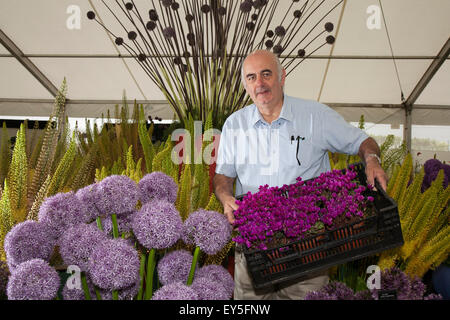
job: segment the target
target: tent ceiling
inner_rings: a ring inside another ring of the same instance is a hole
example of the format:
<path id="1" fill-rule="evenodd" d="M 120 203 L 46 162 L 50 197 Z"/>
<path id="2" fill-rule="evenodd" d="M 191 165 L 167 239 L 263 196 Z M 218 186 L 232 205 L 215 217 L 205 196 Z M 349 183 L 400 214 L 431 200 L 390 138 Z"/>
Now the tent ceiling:
<path id="1" fill-rule="evenodd" d="M 87 0 L 42 0 L 38 1 L 20 0 L 10 1 L 0 0 L 0 28 L 15 44 L 55 86 L 59 87 L 65 76 L 68 84 L 68 99 L 73 100 L 120 100 L 125 89 L 128 99 L 149 100 L 164 100 L 163 94 L 149 79 L 134 60 L 117 58 L 117 49 L 100 26 L 86 18 L 86 12 L 92 8 Z M 328 103 L 389 104 L 401 104 L 400 91 L 383 22 L 380 30 L 369 30 L 365 24 L 369 15 L 366 11 L 370 5 L 378 5 L 378 0 L 347 0 L 341 26 L 328 68 L 326 58 L 331 52 L 331 46 L 326 46 L 314 54 L 314 58 L 306 60 L 288 77 L 285 93 Z M 389 1 L 383 0 L 382 3 L 393 49 L 397 62 L 401 85 L 407 98 L 448 38 L 450 31 L 450 23 L 447 16 L 450 11 L 450 0 L 436 0 L 428 2 L 420 0 L 403 0 Z M 0 45 L 0 99 L 53 99 L 50 94 L 4 47 Z M 450 67 L 448 59 L 441 67 L 415 102 L 422 105 L 450 105 Z M 71 4 L 81 8 L 81 29 L 69 30 L 65 24 L 70 14 L 66 11 Z M 100 0 L 91 0 L 106 25 L 113 25 L 113 19 Z M 100 110 L 97 103 L 72 105 L 89 114 L 89 110 Z M 341 6 L 322 22 L 330 21 L 338 22 Z M 137 7 L 148 9 L 150 2 L 145 0 L 135 0 Z M 281 12 L 290 5 L 290 1 L 280 1 Z M 105 55 L 109 57 L 75 57 L 79 56 Z M 5 105 L 0 103 L 0 114 Z M 282 19 L 281 14 L 274 19 Z M 319 96 L 322 83 L 323 89 Z M 25 112 L 14 108 L 18 112 Z"/>

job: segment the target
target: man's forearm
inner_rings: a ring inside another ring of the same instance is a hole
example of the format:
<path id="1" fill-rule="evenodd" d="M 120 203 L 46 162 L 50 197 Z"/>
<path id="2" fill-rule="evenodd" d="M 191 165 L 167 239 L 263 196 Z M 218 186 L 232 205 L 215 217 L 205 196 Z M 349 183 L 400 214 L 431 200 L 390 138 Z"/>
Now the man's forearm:
<path id="1" fill-rule="evenodd" d="M 379 157 L 380 155 L 380 149 L 377 143 L 373 138 L 369 137 L 369 138 L 363 141 L 360 146 L 358 155 L 365 164 L 368 160 L 372 158 L 377 161 L 376 157 L 369 156 L 374 154 Z"/>
<path id="2" fill-rule="evenodd" d="M 231 178 L 221 174 L 215 174 L 214 178 L 213 179 L 213 184 L 214 192 L 218 200 L 222 202 L 222 204 L 225 202 L 226 198 L 233 197 L 233 185 L 235 178 Z"/>

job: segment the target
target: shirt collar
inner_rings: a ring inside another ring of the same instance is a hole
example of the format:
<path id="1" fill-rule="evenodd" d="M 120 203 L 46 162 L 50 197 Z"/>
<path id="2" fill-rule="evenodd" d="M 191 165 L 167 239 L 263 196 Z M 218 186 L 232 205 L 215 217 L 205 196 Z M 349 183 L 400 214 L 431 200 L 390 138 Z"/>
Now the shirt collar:
<path id="1" fill-rule="evenodd" d="M 290 99 L 288 95 L 284 95 L 284 99 L 282 109 L 278 119 L 282 118 L 289 121 L 293 121 L 292 106 L 290 103 Z M 265 121 L 255 104 L 252 105 L 254 106 L 251 121 L 252 124 L 255 125 L 260 121 L 265 124 Z"/>

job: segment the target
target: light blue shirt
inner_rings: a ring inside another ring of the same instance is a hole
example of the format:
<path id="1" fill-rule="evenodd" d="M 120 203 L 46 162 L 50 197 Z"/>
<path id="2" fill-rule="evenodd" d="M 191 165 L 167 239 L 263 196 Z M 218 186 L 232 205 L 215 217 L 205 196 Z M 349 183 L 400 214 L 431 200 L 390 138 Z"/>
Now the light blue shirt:
<path id="1" fill-rule="evenodd" d="M 291 97 L 285 95 L 281 113 L 278 119 L 269 124 L 264 119 L 254 104 L 245 107 L 237 111 L 228 117 L 224 124 L 221 134 L 216 167 L 216 173 L 237 179 L 236 184 L 236 196 L 250 192 L 257 192 L 260 185 L 278 186 L 295 183 L 298 176 L 305 180 L 319 176 L 321 173 L 331 170 L 327 151 L 349 154 L 357 154 L 361 143 L 368 138 L 367 134 L 346 122 L 339 114 L 327 106 L 317 102 Z M 297 137 L 301 138 L 297 144 Z"/>

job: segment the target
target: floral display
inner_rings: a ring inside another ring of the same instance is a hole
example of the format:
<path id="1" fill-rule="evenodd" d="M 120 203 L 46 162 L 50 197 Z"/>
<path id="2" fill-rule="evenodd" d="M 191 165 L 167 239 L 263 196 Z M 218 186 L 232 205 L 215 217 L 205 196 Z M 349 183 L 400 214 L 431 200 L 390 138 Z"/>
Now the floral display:
<path id="1" fill-rule="evenodd" d="M 171 203 L 175 203 L 177 196 L 178 190 L 178 186 L 173 179 L 162 172 L 156 171 L 145 176 L 139 181 L 138 186 L 140 193 L 140 201 L 144 204 L 152 200 L 166 200 Z"/>
<path id="2" fill-rule="evenodd" d="M 75 195 L 86 207 L 86 215 L 82 222 L 88 223 L 96 219 L 100 214 L 96 205 L 97 197 L 97 193 L 98 184 L 95 183 L 82 188 L 77 191 Z"/>
<path id="3" fill-rule="evenodd" d="M 130 212 L 122 213 L 121 215 L 117 216 L 117 225 L 119 234 L 122 234 L 127 233 L 132 231 L 132 222 L 137 213 L 137 210 L 134 210 Z M 101 220 L 102 224 L 103 231 L 109 236 L 113 236 L 113 226 L 112 219 L 111 219 L 107 217 Z"/>
<path id="4" fill-rule="evenodd" d="M 193 257 L 191 253 L 185 250 L 177 250 L 172 252 L 165 255 L 159 262 L 157 268 L 159 279 L 162 284 L 166 285 L 171 283 L 180 281 L 185 283 L 187 281 Z"/>
<path id="5" fill-rule="evenodd" d="M 14 226 L 10 232 L 6 235 L 4 245 L 8 264 L 10 271 L 14 270 L 16 266 L 29 260 L 37 258 L 45 260 L 49 259 L 54 249 L 55 241 L 51 234 L 52 234 L 50 228 L 46 225 L 42 223 L 34 221 L 25 221 Z"/>
<path id="6" fill-rule="evenodd" d="M 210 278 L 204 277 L 196 277 L 193 282 L 191 287 L 197 294 L 200 300 L 228 300 L 229 296 L 224 286 L 220 283 L 215 281 Z"/>
<path id="7" fill-rule="evenodd" d="M 121 214 L 133 211 L 135 209 L 139 196 L 139 192 L 136 183 L 128 177 L 123 175 L 112 175 L 102 180 L 98 185 L 96 193 L 98 198 L 96 204 L 99 211 L 104 215 Z"/>
<path id="8" fill-rule="evenodd" d="M 428 159 L 424 164 L 424 169 L 425 175 L 422 184 L 422 189 L 421 187 L 422 192 L 423 192 L 430 187 L 432 182 L 436 179 L 438 174 L 440 170 L 444 170 L 443 188 L 446 189 L 449 183 L 450 179 L 450 165 L 442 163 L 442 162 L 436 159 Z"/>
<path id="9" fill-rule="evenodd" d="M 231 298 L 234 290 L 234 281 L 230 273 L 224 267 L 214 264 L 210 264 L 212 265 L 207 265 L 200 268 L 196 273 L 196 277 L 201 278 L 208 278 L 220 284 L 224 287 L 227 294 L 227 299 Z"/>
<path id="10" fill-rule="evenodd" d="M 278 238 L 285 238 L 289 241 L 295 241 L 301 239 L 308 234 L 336 226 L 336 222 L 362 218 L 372 213 L 370 204 L 374 199 L 370 196 L 365 197 L 364 192 L 367 188 L 355 181 L 357 173 L 350 168 L 344 173 L 338 170 L 327 172 L 314 179 L 303 182 L 299 176 L 295 184 L 278 187 L 261 186 L 258 192 L 253 194 L 249 193 L 240 201 L 238 201 L 239 207 L 234 213 L 236 218 L 235 225 L 239 233 L 233 240 L 250 248 L 265 249 Z"/>
<path id="11" fill-rule="evenodd" d="M 192 287 L 186 285 L 181 282 L 173 282 L 173 283 L 166 285 L 162 287 L 154 293 L 152 300 L 200 300 L 197 294 Z"/>
<path id="12" fill-rule="evenodd" d="M 380 276 L 381 278 L 381 285 L 380 289 L 367 289 L 355 293 L 353 290 L 343 283 L 339 282 L 331 282 L 318 291 L 309 292 L 305 298 L 307 300 L 378 300 L 380 291 L 394 291 L 398 300 L 429 300 L 442 299 L 442 297 L 435 294 L 425 295 L 426 287 L 419 277 L 412 278 L 394 266 L 393 268 L 382 271 Z"/>
<path id="13" fill-rule="evenodd" d="M 9 280 L 7 290 L 8 298 L 11 300 L 50 300 L 55 297 L 60 285 L 60 279 L 58 274 L 55 269 L 50 266 L 47 262 L 41 259 L 32 259 L 18 265 L 16 269 L 12 273 Z"/>

